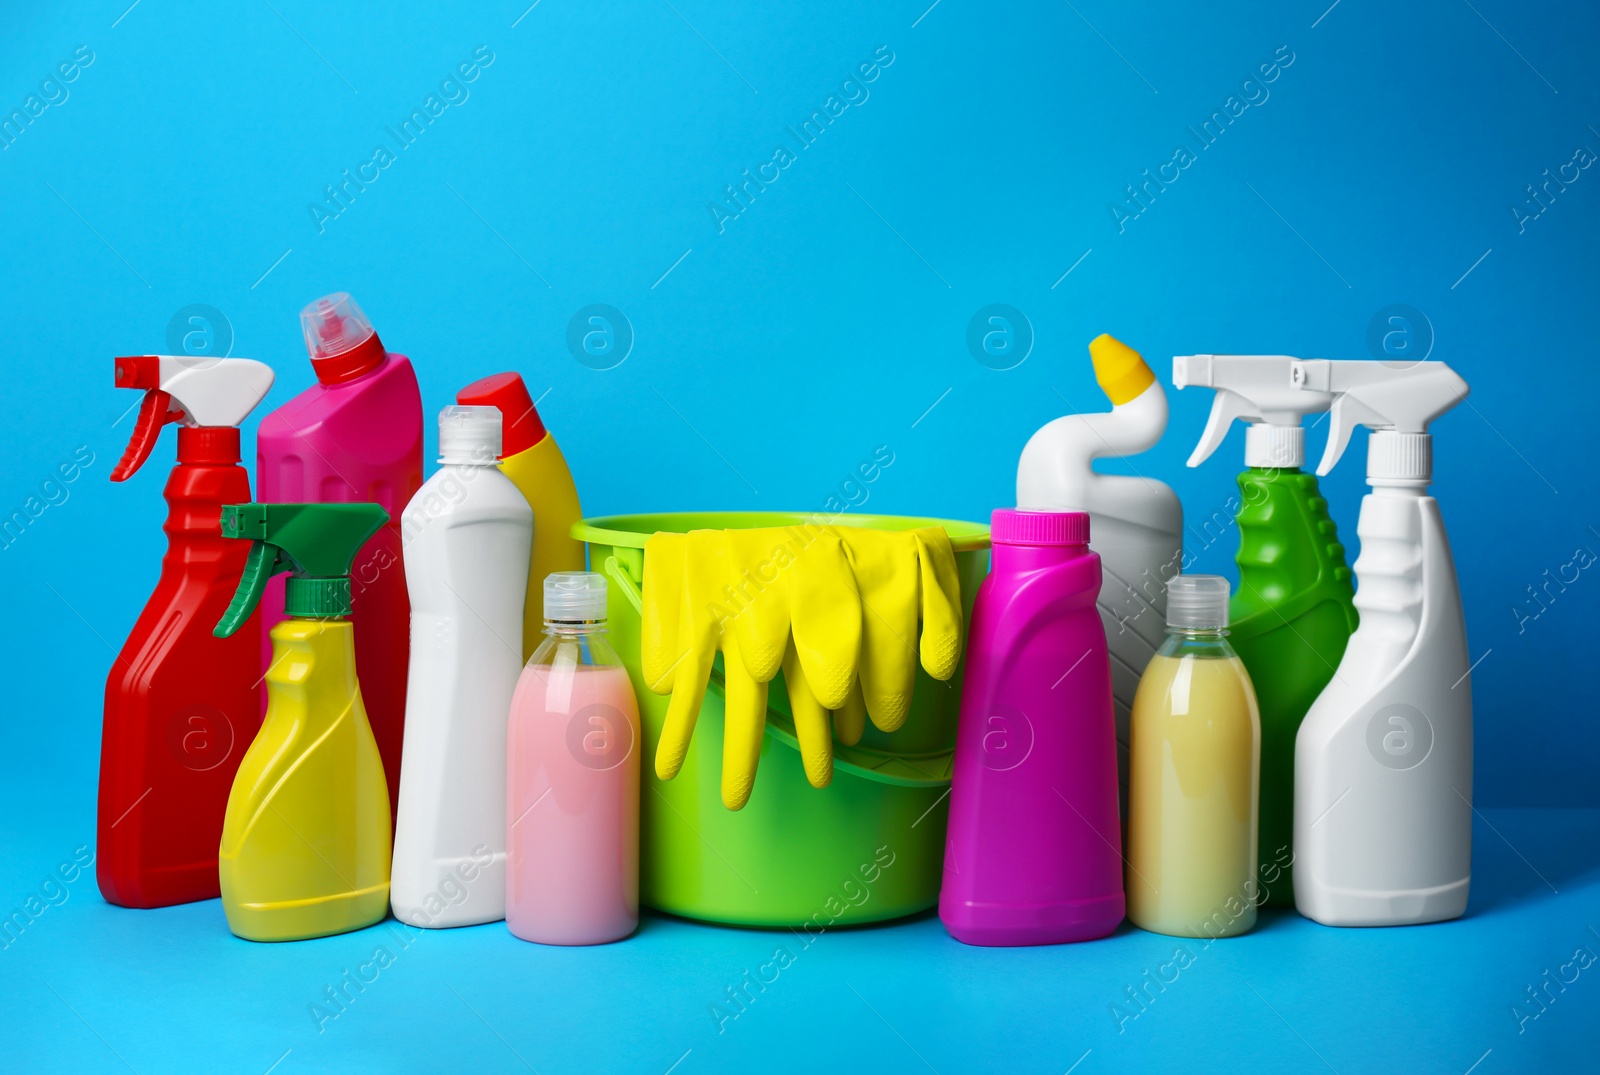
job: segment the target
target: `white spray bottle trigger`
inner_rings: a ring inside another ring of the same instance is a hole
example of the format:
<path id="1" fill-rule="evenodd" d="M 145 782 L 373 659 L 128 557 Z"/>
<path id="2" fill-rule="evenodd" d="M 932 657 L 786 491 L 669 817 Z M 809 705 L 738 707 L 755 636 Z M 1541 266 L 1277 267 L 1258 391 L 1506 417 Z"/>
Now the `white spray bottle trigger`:
<path id="1" fill-rule="evenodd" d="M 145 355 L 115 358 L 115 386 L 142 389 L 146 393 L 127 449 L 111 475 L 113 482 L 127 479 L 147 460 L 163 425 L 173 421 L 189 427 L 237 427 L 269 392 L 275 378 L 270 366 L 251 359 Z"/>
<path id="2" fill-rule="evenodd" d="M 1233 421 L 1239 419 L 1249 422 L 1260 420 L 1254 413 L 1255 409 L 1244 397 L 1225 389 L 1218 389 L 1201 438 L 1185 465 L 1196 468 L 1209 457 L 1223 441 Z M 1175 385 L 1181 389 L 1184 385 L 1175 378 Z"/>
<path id="3" fill-rule="evenodd" d="M 1202 355 L 1175 356 L 1173 360 L 1173 384 L 1180 389 L 1193 385 L 1217 390 L 1205 431 L 1186 465 L 1194 468 L 1210 456 L 1221 443 L 1234 419 L 1282 430 L 1298 430 L 1305 415 L 1328 410 L 1334 399 L 1331 394 L 1298 390 L 1291 381 L 1290 369 L 1299 360 L 1287 355 Z M 1247 465 L 1300 466 L 1304 434 L 1295 433 L 1291 458 L 1250 459 L 1247 446 Z"/>
<path id="4" fill-rule="evenodd" d="M 1466 397 L 1471 389 L 1465 380 L 1445 363 L 1433 361 L 1399 365 L 1377 360 L 1307 360 L 1294 362 L 1290 378 L 1297 389 L 1320 395 L 1331 393 L 1335 401 L 1330 409 L 1330 430 L 1325 451 L 1316 473 L 1326 476 L 1341 457 L 1357 424 L 1376 431 L 1425 435 L 1431 423 Z"/>

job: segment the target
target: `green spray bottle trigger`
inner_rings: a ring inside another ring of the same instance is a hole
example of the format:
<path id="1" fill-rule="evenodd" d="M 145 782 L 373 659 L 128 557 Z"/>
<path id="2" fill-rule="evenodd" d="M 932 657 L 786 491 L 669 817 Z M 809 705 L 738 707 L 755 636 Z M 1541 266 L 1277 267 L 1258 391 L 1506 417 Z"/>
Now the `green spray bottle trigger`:
<path id="1" fill-rule="evenodd" d="M 285 593 L 285 613 L 296 618 L 340 618 L 350 616 L 350 567 L 359 550 L 390 518 L 380 505 L 369 503 L 322 503 L 276 504 L 248 503 L 224 506 L 221 518 L 222 536 L 254 542 L 233 599 L 212 633 L 218 637 L 228 637 L 244 624 L 258 604 L 270 577 L 281 572 L 292 571 Z"/>

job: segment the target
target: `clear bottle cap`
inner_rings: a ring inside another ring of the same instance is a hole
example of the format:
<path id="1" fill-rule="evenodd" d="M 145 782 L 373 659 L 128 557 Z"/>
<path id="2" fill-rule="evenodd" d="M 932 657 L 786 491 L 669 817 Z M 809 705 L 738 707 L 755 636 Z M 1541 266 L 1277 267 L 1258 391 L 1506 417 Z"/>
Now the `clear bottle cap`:
<path id="1" fill-rule="evenodd" d="M 439 413 L 439 462 L 445 464 L 464 464 L 495 465 L 500 452 L 502 432 L 502 414 L 498 407 L 451 405 L 443 408 Z"/>
<path id="2" fill-rule="evenodd" d="M 308 352 L 313 360 L 335 357 L 350 351 L 376 334 L 372 323 L 347 292 L 337 292 L 315 300 L 301 311 L 302 328 Z"/>
<path id="3" fill-rule="evenodd" d="M 592 572 L 569 571 L 552 573 L 546 577 L 544 584 L 544 618 L 547 624 L 569 624 L 604 623 L 607 617 L 607 584 L 603 575 Z"/>
<path id="4" fill-rule="evenodd" d="M 1196 574 L 1177 576 L 1169 582 L 1167 592 L 1167 623 L 1170 628 L 1197 630 L 1219 630 L 1228 627 L 1230 585 L 1227 579 L 1219 575 Z"/>

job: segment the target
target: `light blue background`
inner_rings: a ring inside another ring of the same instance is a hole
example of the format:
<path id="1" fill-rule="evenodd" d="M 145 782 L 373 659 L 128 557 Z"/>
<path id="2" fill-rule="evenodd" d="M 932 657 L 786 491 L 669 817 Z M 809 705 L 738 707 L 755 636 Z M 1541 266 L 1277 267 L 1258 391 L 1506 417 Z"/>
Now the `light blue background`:
<path id="1" fill-rule="evenodd" d="M 105 480 L 130 432 L 132 395 L 112 389 L 111 356 L 171 350 L 169 322 L 190 303 L 216 307 L 241 354 L 275 366 L 274 407 L 311 382 L 296 313 L 321 293 L 351 290 L 392 349 L 413 357 L 431 413 L 471 378 L 519 369 L 570 459 L 589 514 L 707 508 L 818 509 L 880 444 L 896 461 L 870 488 L 867 510 L 977 518 L 1012 501 L 1017 456 L 1030 433 L 1059 414 L 1102 408 L 1084 345 L 1105 330 L 1139 348 L 1165 380 L 1171 354 L 1210 351 L 1369 358 L 1369 322 L 1388 305 L 1408 304 L 1474 393 L 1436 426 L 1436 482 L 1461 574 L 1475 674 L 1478 803 L 1491 807 L 1600 805 L 1591 628 L 1600 587 L 1588 570 L 1535 606 L 1527 592 L 1600 543 L 1594 452 L 1600 169 L 1591 168 L 1519 227 L 1526 186 L 1600 141 L 1593 8 L 1486 0 L 1136 6 L 1082 2 L 719 5 L 700 0 L 433 6 L 113 1 L 53 13 L 14 3 L 0 13 L 0 113 L 58 98 L 0 152 L 7 416 L 0 426 L 0 516 L 21 511 L 80 446 L 95 460 L 0 556 L 11 707 L 3 772 L 5 899 L 19 900 L 91 834 L 103 675 L 157 575 L 170 432 L 138 478 L 117 488 Z M 1277 1022 L 1237 986 L 1197 987 L 1143 1049 L 1212 1040 L 1199 1069 L 1258 1046 L 1312 1065 L 1308 1042 L 1342 1070 L 1391 1066 L 1353 1050 L 1376 1033 L 1407 1060 L 1458 1072 L 1510 1026 L 1494 1056 L 1555 1057 L 1592 1023 L 1600 982 L 1571 986 L 1529 1047 L 1504 1009 L 1600 920 L 1595 888 L 1555 919 L 1535 900 L 1592 870 L 1595 815 L 1500 812 L 1508 845 L 1481 826 L 1473 919 L 1419 933 L 1330 933 L 1291 917 L 1196 968 L 1196 978 L 1235 959 L 1287 1018 Z M 86 878 L 0 962 L 14 1005 L 5 1033 L 64 1067 L 190 1067 L 237 1043 L 255 1071 L 292 1045 L 293 1063 L 322 1068 L 382 1047 L 399 1026 L 376 1014 L 338 1043 L 305 1032 L 303 1005 L 370 945 L 359 937 L 259 950 L 228 938 L 215 904 L 137 915 L 104 907 Z M 768 943 L 764 937 L 654 919 L 641 940 L 594 958 L 508 949 L 492 928 L 420 942 L 466 997 L 487 962 L 538 990 L 483 1014 L 538 1067 L 662 1071 L 691 1045 L 700 1071 L 790 1059 L 894 1067 L 916 1062 L 858 1004 L 824 1044 L 802 1029 L 856 1002 L 818 984 L 775 996 L 767 1028 L 725 1053 L 702 1010 Z M 1068 1064 L 1123 1047 L 1103 1009 L 1167 943 L 1133 930 L 1099 947 L 1006 955 L 960 950 L 929 921 L 830 939 L 846 977 L 940 1070 Z M 1199 471 L 1182 467 L 1211 404 L 1209 391 L 1175 393 L 1168 437 L 1134 466 L 1175 485 L 1193 522 L 1221 511 L 1243 454 L 1239 432 Z M 443 1039 L 459 1062 L 501 1066 L 509 1055 L 435 983 L 374 993 L 370 1007 Z M 1109 209 L 1232 95 L 1259 100 L 1122 231 Z M 1027 361 L 1005 372 L 981 366 L 964 342 L 973 312 L 997 302 L 1022 310 L 1036 338 Z M 569 318 L 596 302 L 623 310 L 636 338 L 627 361 L 606 372 L 580 365 L 565 344 Z M 483 44 L 496 58 L 408 149 L 387 135 Z M 895 58 L 813 146 L 795 151 L 790 134 L 883 45 Z M 707 206 L 785 143 L 798 159 L 721 232 Z M 399 158 L 320 231 L 308 207 L 384 143 Z M 1352 554 L 1365 451 L 1360 434 L 1325 490 Z M 1232 574 L 1234 530 L 1205 543 L 1198 567 Z M 95 58 L 65 89 L 39 85 L 82 44 Z M 1283 45 L 1295 58 L 1265 90 L 1240 88 Z"/>

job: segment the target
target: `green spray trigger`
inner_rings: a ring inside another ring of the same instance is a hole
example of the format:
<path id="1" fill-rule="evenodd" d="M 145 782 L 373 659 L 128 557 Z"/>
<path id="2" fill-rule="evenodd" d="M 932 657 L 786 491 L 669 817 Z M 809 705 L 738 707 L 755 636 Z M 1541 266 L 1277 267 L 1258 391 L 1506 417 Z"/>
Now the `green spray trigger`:
<path id="1" fill-rule="evenodd" d="M 236 592 L 213 633 L 217 638 L 232 635 L 254 612 L 272 575 L 286 571 L 293 572 L 286 588 L 285 611 L 290 617 L 327 619 L 350 615 L 350 569 L 358 550 L 391 518 L 381 506 L 370 503 L 320 503 L 274 504 L 250 503 L 224 506 L 221 518 L 221 535 L 254 542 Z"/>

